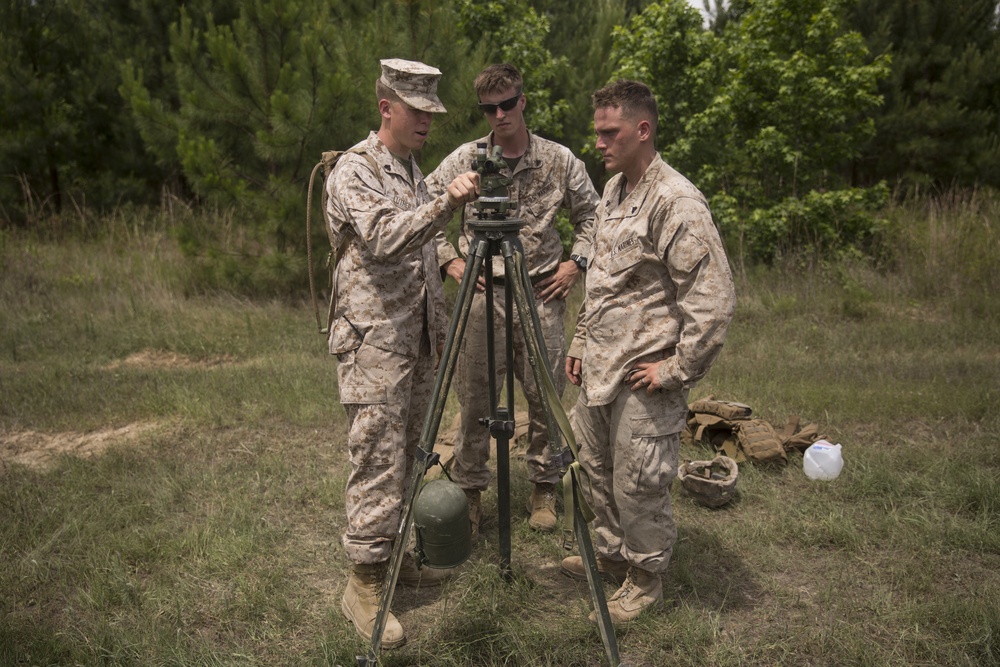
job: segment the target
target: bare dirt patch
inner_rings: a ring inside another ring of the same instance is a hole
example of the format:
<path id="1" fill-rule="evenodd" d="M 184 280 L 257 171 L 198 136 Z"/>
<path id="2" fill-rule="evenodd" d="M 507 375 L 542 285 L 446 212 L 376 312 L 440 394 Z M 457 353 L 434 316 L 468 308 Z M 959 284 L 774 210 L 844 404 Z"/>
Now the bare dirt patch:
<path id="1" fill-rule="evenodd" d="M 180 354 L 159 350 L 143 350 L 129 356 L 122 360 L 118 360 L 108 365 L 109 370 L 123 367 L 167 369 L 176 368 L 180 369 L 193 368 L 215 368 L 236 362 L 235 358 L 228 355 L 223 355 L 210 358 L 197 360 Z"/>
<path id="2" fill-rule="evenodd" d="M 59 456 L 66 455 L 88 458 L 101 454 L 111 446 L 132 443 L 140 436 L 156 427 L 158 423 L 152 422 L 130 424 L 117 428 L 108 428 L 86 433 L 74 432 L 52 433 L 44 433 L 29 431 L 0 435 L 0 467 L 5 468 L 13 464 L 19 464 L 42 470 L 51 467 Z"/>

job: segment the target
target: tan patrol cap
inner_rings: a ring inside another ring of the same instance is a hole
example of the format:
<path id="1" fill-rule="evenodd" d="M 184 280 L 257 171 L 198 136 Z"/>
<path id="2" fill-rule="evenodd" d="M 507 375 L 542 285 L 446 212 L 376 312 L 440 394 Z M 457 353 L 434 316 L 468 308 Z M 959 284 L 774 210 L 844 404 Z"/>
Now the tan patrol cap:
<path id="1" fill-rule="evenodd" d="M 441 76 L 440 70 L 419 62 L 400 59 L 384 59 L 380 61 L 382 74 L 380 79 L 382 83 L 395 92 L 401 99 L 412 107 L 419 110 L 436 113 L 446 113 L 446 109 L 438 97 L 436 91 L 438 82 Z"/>

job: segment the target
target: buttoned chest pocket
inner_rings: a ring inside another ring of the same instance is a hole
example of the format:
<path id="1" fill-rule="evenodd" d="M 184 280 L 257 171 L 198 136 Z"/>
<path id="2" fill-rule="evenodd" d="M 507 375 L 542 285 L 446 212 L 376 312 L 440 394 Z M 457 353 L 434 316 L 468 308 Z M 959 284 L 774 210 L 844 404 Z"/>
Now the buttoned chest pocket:
<path id="1" fill-rule="evenodd" d="M 553 182 L 549 181 L 537 186 L 530 184 L 524 189 L 524 198 L 521 205 L 526 207 L 536 219 L 543 218 L 559 207 L 564 197 L 564 191 Z"/>
<path id="2" fill-rule="evenodd" d="M 608 262 L 608 274 L 617 274 L 634 267 L 641 262 L 643 256 L 642 245 L 637 242 L 614 252 Z"/>

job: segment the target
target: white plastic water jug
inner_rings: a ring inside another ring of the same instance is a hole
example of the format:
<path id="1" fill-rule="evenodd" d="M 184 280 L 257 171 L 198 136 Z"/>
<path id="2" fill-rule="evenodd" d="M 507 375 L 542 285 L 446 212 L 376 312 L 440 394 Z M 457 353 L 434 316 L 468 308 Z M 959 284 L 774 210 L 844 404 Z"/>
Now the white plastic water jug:
<path id="1" fill-rule="evenodd" d="M 843 461 L 840 444 L 835 445 L 825 440 L 818 440 L 805 451 L 803 459 L 803 470 L 808 479 L 819 480 L 831 480 L 837 478 L 843 467 Z"/>

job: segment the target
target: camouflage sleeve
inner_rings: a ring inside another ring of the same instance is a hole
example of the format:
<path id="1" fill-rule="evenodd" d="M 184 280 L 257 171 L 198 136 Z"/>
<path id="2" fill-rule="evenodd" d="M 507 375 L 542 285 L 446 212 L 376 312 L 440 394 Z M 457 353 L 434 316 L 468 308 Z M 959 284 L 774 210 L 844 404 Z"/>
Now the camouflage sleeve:
<path id="1" fill-rule="evenodd" d="M 444 194 L 437 196 L 429 202 L 411 210 L 403 210 L 386 193 L 382 184 L 363 158 L 349 159 L 354 156 L 346 156 L 331 176 L 330 185 L 330 199 L 337 198 L 349 224 L 368 251 L 377 259 L 384 261 L 394 261 L 407 254 L 417 251 L 426 243 L 434 239 L 437 233 L 443 230 L 453 213 Z"/>
<path id="2" fill-rule="evenodd" d="M 425 178 L 425 183 L 431 196 L 438 197 L 446 193 L 448 185 L 461 174 L 470 169 L 463 166 L 462 159 L 464 152 L 463 148 L 459 148 L 447 156 L 432 173 Z M 442 230 L 435 237 L 435 244 L 437 248 L 439 266 L 442 267 L 460 256 L 453 244 L 449 242 Z"/>
<path id="3" fill-rule="evenodd" d="M 735 307 L 735 291 L 729 266 L 722 244 L 707 207 L 701 201 L 683 196 L 671 205 L 671 224 L 664 227 L 675 230 L 671 236 L 664 232 L 658 242 L 658 250 L 664 259 L 671 277 L 676 286 L 677 304 L 684 320 L 675 353 L 659 366 L 658 377 L 660 384 L 669 389 L 688 387 L 705 375 L 721 350 Z"/>
<path id="4" fill-rule="evenodd" d="M 438 261 L 438 266 L 442 268 L 455 259 L 459 258 L 459 253 L 451 242 L 449 242 L 444 232 L 442 231 L 435 236 L 435 243 L 437 251 Z"/>
<path id="5" fill-rule="evenodd" d="M 599 202 L 599 197 L 582 161 L 571 155 L 568 172 L 567 205 L 570 212 L 570 222 L 574 229 L 574 241 L 572 249 L 573 254 L 588 258 L 592 258 L 592 230 L 597 206 Z"/>
<path id="6" fill-rule="evenodd" d="M 584 358 L 586 350 L 586 298 L 584 298 L 579 310 L 574 334 L 567 352 L 567 356 L 582 359 Z"/>

